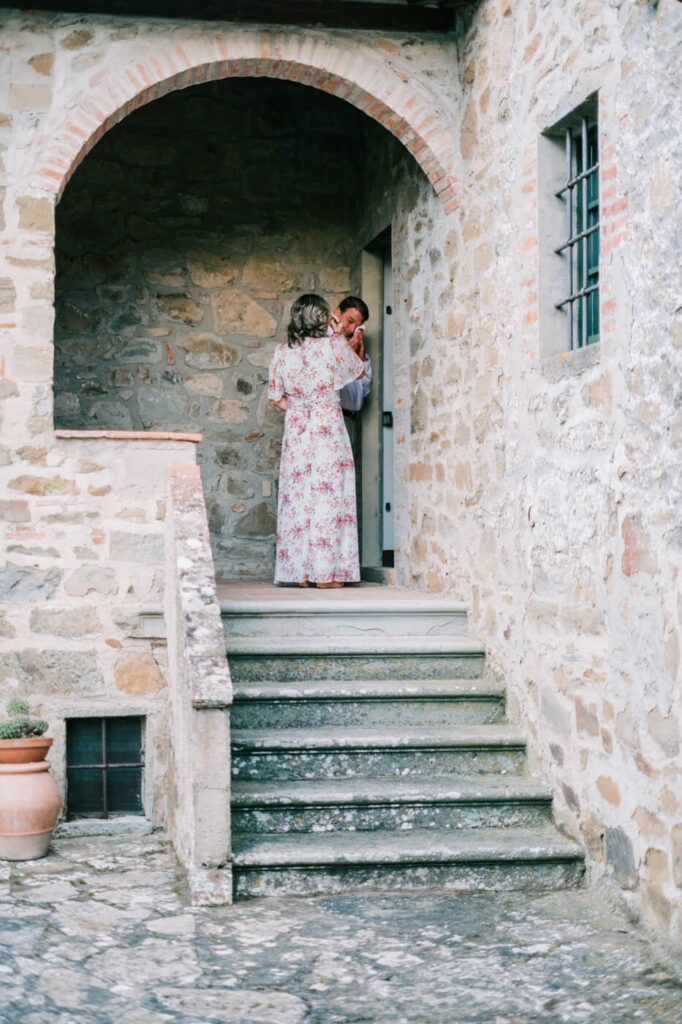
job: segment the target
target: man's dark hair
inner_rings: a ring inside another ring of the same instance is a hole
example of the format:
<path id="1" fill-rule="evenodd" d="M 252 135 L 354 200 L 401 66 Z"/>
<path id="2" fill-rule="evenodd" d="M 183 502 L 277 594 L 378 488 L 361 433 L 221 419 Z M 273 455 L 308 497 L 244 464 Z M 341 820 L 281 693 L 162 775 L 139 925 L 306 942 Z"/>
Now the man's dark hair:
<path id="1" fill-rule="evenodd" d="M 363 319 L 363 322 L 368 320 L 369 316 L 369 310 L 365 302 L 360 297 L 349 295 L 340 302 L 338 307 L 340 312 L 343 313 L 352 308 L 357 310 L 361 315 Z"/>

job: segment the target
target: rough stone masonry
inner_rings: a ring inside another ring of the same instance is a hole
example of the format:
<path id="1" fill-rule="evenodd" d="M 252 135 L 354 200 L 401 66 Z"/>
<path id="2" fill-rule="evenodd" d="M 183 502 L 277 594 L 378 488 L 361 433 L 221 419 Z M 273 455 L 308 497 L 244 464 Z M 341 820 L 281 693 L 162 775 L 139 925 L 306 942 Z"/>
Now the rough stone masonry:
<path id="1" fill-rule="evenodd" d="M 477 631 L 509 685 L 513 715 L 527 728 L 538 764 L 552 781 L 562 819 L 585 844 L 595 870 L 607 870 L 670 941 L 682 941 L 682 833 L 680 727 L 680 488 L 682 312 L 680 306 L 680 162 L 682 5 L 675 1 L 484 0 L 461 14 L 449 36 L 264 28 L 2 12 L 0 328 L 0 514 L 5 552 L 0 577 L 3 693 L 24 692 L 51 718 L 57 773 L 63 773 L 63 719 L 75 713 L 144 713 L 148 724 L 147 815 L 162 821 L 166 812 L 165 647 L 142 613 L 161 604 L 166 466 L 193 460 L 197 434 L 218 560 L 233 574 L 260 574 L 271 564 L 278 428 L 262 402 L 262 376 L 295 292 L 314 285 L 331 297 L 357 285 L 361 250 L 390 222 L 393 240 L 396 389 L 396 558 L 400 582 L 469 601 Z M 542 134 L 597 94 L 600 168 L 600 342 L 570 355 L 543 316 L 554 244 L 542 224 L 553 181 Z M 129 431 L 114 437 L 59 436 L 59 426 Z M 300 148 L 286 131 L 293 117 L 304 137 Z M 350 134 L 357 144 L 352 160 L 342 149 Z M 129 434 L 159 428 L 154 441 Z M 174 126 L 192 127 L 192 146 Z"/>

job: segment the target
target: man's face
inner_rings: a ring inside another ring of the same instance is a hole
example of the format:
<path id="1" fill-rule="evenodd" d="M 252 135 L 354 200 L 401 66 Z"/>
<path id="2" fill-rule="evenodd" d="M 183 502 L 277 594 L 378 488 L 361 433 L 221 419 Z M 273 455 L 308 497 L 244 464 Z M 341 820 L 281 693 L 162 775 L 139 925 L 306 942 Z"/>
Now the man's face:
<path id="1" fill-rule="evenodd" d="M 350 339 L 357 328 L 363 324 L 363 318 L 359 310 L 351 307 L 343 312 L 337 307 L 334 311 L 334 315 L 341 323 L 343 332 L 346 338 Z"/>

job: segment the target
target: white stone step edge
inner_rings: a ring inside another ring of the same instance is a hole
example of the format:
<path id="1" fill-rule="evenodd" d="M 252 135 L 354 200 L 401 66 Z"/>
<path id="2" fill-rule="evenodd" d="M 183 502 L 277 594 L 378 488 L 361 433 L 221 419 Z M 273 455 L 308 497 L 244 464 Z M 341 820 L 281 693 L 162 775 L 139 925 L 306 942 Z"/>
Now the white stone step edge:
<path id="1" fill-rule="evenodd" d="M 403 701 L 436 699 L 441 700 L 468 700 L 503 699 L 506 695 L 505 684 L 497 680 L 475 677 L 470 679 L 432 680 L 336 680 L 284 681 L 273 680 L 237 682 L 233 684 L 234 701 L 239 703 L 283 701 L 317 701 L 321 702 L 378 700 L 387 702 L 393 700 Z"/>
<path id="2" fill-rule="evenodd" d="M 470 779 L 464 778 L 415 776 L 399 778 L 388 777 L 308 780 L 233 780 L 231 800 L 234 808 L 260 807 L 290 809 L 301 807 L 370 806 L 389 804 L 430 804 L 451 803 L 476 804 L 534 802 L 550 804 L 552 800 L 551 789 L 531 777 L 517 777 L 501 778 L 497 774 Z"/>
<path id="3" fill-rule="evenodd" d="M 442 830 L 416 829 L 392 832 L 363 832 L 291 833 L 276 835 L 237 833 L 234 838 L 233 861 L 235 867 L 257 866 L 278 868 L 300 866 L 381 864 L 385 863 L 425 865 L 431 863 L 470 863 L 563 860 L 583 860 L 584 854 L 579 845 L 562 836 L 552 825 L 544 829 L 480 829 Z"/>
<path id="4" fill-rule="evenodd" d="M 336 752 L 358 750 L 366 751 L 423 749 L 526 748 L 525 736 L 511 725 L 492 725 L 442 728 L 430 727 L 379 727 L 375 728 L 341 727 L 234 729 L 231 736 L 233 752 L 295 751 L 308 750 Z"/>
<path id="5" fill-rule="evenodd" d="M 373 637 L 339 636 L 335 638 L 319 637 L 268 638 L 238 637 L 226 637 L 226 648 L 228 657 L 233 656 L 297 656 L 381 655 L 390 656 L 395 654 L 485 656 L 485 646 L 476 640 L 465 637 L 395 637 L 383 635 Z"/>
<path id="6" fill-rule="evenodd" d="M 425 598 L 412 603 L 405 599 L 367 598 L 359 597 L 353 601 L 341 602 L 305 599 L 277 598 L 265 600 L 252 599 L 222 600 L 220 606 L 223 617 L 231 616 L 298 617 L 326 616 L 331 617 L 364 616 L 378 614 L 411 617 L 422 615 L 462 616 L 466 617 L 468 609 L 465 603 L 435 598 Z"/>

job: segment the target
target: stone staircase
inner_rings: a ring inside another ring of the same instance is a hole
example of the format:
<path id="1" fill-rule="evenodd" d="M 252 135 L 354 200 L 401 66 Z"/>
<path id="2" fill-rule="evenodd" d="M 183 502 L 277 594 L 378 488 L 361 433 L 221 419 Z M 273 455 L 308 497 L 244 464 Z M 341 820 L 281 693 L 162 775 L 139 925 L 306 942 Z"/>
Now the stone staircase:
<path id="1" fill-rule="evenodd" d="M 579 884 L 584 870 L 582 850 L 559 833 L 552 821 L 550 791 L 527 772 L 524 737 L 505 719 L 505 687 L 485 674 L 485 649 L 467 637 L 466 610 L 453 602 L 378 586 L 331 592 L 282 590 L 264 600 L 232 597 L 222 601 L 223 620 L 235 694 L 232 716 L 232 831 L 235 898 L 283 892 L 309 894 L 358 888 L 541 889 Z"/>

